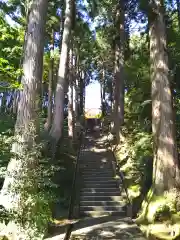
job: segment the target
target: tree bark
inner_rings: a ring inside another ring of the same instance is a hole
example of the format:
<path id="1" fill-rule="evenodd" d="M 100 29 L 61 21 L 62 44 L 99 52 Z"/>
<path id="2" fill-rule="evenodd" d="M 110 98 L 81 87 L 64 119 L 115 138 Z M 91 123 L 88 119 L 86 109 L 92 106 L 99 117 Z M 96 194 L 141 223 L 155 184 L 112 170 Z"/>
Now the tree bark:
<path id="1" fill-rule="evenodd" d="M 75 95 L 74 100 L 74 104 L 75 120 L 76 125 L 79 121 L 80 111 L 80 80 L 79 63 L 79 55 L 77 55 L 75 59 L 74 66 L 75 71 L 74 74 L 74 97 Z"/>
<path id="2" fill-rule="evenodd" d="M 81 70 L 80 77 L 80 115 L 83 116 L 84 110 L 84 96 L 85 92 L 84 94 L 85 90 L 85 79 L 83 78 L 85 78 L 83 70 Z"/>
<path id="3" fill-rule="evenodd" d="M 102 74 L 101 89 L 101 99 L 102 113 L 103 118 L 105 115 L 105 71 L 104 66 L 102 70 Z"/>
<path id="4" fill-rule="evenodd" d="M 68 96 L 68 135 L 71 140 L 73 140 L 74 134 L 74 119 L 73 114 L 74 116 L 73 109 L 73 55 L 72 50 L 71 48 L 69 55 L 69 79 Z"/>
<path id="5" fill-rule="evenodd" d="M 38 160 L 35 152 L 37 134 L 39 125 L 38 123 L 39 103 L 39 88 L 42 78 L 44 43 L 44 37 L 46 18 L 48 4 L 48 0 L 34 0 L 32 4 L 28 22 L 28 26 L 26 44 L 24 49 L 23 68 L 23 75 L 21 81 L 23 88 L 20 94 L 20 100 L 18 105 L 17 118 L 15 128 L 15 141 L 12 146 L 12 151 L 14 154 L 8 165 L 7 172 L 0 196 L 0 204 L 5 207 L 5 209 L 18 212 L 22 219 L 28 218 L 28 214 L 33 214 L 33 206 L 29 208 L 28 204 L 30 204 L 29 200 L 35 196 L 37 192 L 37 180 L 36 169 L 38 165 Z M 25 210 L 26 214 L 23 214 Z"/>
<path id="6" fill-rule="evenodd" d="M 115 70 L 114 79 L 115 77 L 114 97 L 114 129 L 116 133 L 116 139 L 118 144 L 120 142 L 121 128 L 121 127 L 124 122 L 124 67 L 125 41 L 125 34 L 124 17 L 125 19 L 124 12 L 124 0 L 121 0 L 119 6 L 118 5 L 117 10 L 116 18 L 117 18 L 116 23 L 118 28 L 118 32 L 119 38 L 118 36 L 116 40 L 115 59 L 115 67 L 114 72 Z"/>
<path id="7" fill-rule="evenodd" d="M 152 19 L 149 19 L 150 23 L 149 35 L 150 41 L 150 52 L 151 68 L 152 90 L 152 126 L 154 141 L 154 155 L 153 178 L 153 188 L 156 194 L 160 195 L 169 190 L 175 187 L 179 187 L 180 182 L 180 178 L 178 164 L 176 141 L 175 132 L 175 124 L 173 114 L 172 101 L 169 72 L 168 61 L 166 37 L 166 28 L 164 18 L 164 10 L 163 1 L 158 0 L 154 0 Z"/>
<path id="8" fill-rule="evenodd" d="M 61 138 L 62 134 L 63 123 L 64 117 L 64 100 L 65 94 L 66 80 L 67 68 L 68 52 L 70 37 L 72 22 L 72 20 L 73 0 L 66 0 L 65 20 L 64 27 L 62 43 L 60 59 L 58 74 L 58 79 L 56 88 L 55 101 L 54 117 L 52 126 L 50 132 L 50 134 L 55 144 L 57 144 L 58 140 Z"/>
<path id="9" fill-rule="evenodd" d="M 53 98 L 52 100 L 53 94 L 53 88 L 54 72 L 54 55 L 53 57 L 54 51 L 54 30 L 52 30 L 52 40 L 50 52 L 50 56 L 49 69 L 49 76 L 48 93 L 48 112 L 47 121 L 45 125 L 45 128 L 48 132 L 50 128 L 52 123 L 52 108 L 53 104 L 52 102 Z"/>
<path id="10" fill-rule="evenodd" d="M 62 1 L 61 12 L 60 27 L 60 37 L 61 35 L 59 45 L 59 50 L 61 50 L 62 46 L 63 37 L 64 25 L 64 21 L 65 15 L 64 17 L 65 13 L 65 9 L 63 8 L 65 8 L 64 4 L 65 6 L 65 1 Z"/>

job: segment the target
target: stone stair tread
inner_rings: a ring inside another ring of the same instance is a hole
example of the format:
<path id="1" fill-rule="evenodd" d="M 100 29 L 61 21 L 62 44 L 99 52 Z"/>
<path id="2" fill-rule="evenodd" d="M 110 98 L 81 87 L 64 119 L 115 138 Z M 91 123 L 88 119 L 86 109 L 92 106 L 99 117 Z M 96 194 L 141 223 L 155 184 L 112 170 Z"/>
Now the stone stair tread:
<path id="1" fill-rule="evenodd" d="M 114 203 L 117 205 L 108 206 L 110 205 L 95 205 L 89 206 L 91 205 L 87 206 L 82 206 L 80 202 L 80 210 L 88 210 L 88 209 L 96 211 L 103 210 L 108 210 L 112 211 L 114 210 L 121 209 L 126 206 L 124 205 L 126 204 L 122 204 L 122 205 L 117 203 L 117 202 Z"/>
<path id="2" fill-rule="evenodd" d="M 114 183 L 116 184 L 118 182 L 114 179 L 111 179 L 106 181 L 104 180 L 98 180 L 100 181 L 94 180 L 93 178 L 85 181 L 88 183 L 98 184 L 101 183 L 111 183 L 109 184 Z"/>
<path id="3" fill-rule="evenodd" d="M 116 180 L 116 178 L 112 175 L 104 175 L 106 176 L 102 175 L 98 176 L 100 175 L 95 175 L 91 176 L 93 175 L 87 175 L 89 176 L 85 175 L 83 177 L 84 180 L 92 179 L 97 181 L 98 180 L 102 180 L 103 178 L 104 182 L 106 180 Z"/>
<path id="4" fill-rule="evenodd" d="M 102 172 L 107 171 L 111 172 L 112 171 L 111 167 L 107 166 L 105 167 L 93 166 L 93 168 L 89 167 L 91 166 L 82 167 L 80 166 L 79 168 L 82 173 L 82 171 L 86 173 L 89 171 L 90 172 L 96 171 L 97 172 Z"/>
<path id="5" fill-rule="evenodd" d="M 84 180 L 82 181 L 87 182 L 107 182 L 105 181 L 109 182 L 114 181 L 116 182 L 117 180 L 112 177 L 106 177 L 108 178 L 102 177 L 100 178 L 96 177 L 98 178 L 94 177 L 89 177 L 87 178 L 87 177 L 82 179 Z"/>
<path id="6" fill-rule="evenodd" d="M 82 161 L 78 163 L 80 164 L 87 165 L 100 164 L 104 165 L 108 164 L 111 165 L 111 162 L 110 161 L 106 161 L 104 162 L 100 160 L 97 160 L 93 161 Z"/>
<path id="7" fill-rule="evenodd" d="M 86 211 L 80 212 L 80 215 L 83 216 L 91 216 L 89 217 L 104 216 L 112 215 L 116 216 L 114 215 L 119 216 L 117 215 L 125 216 L 126 214 L 127 213 L 123 210 L 117 211 L 118 210 L 114 211 Z"/>
<path id="8" fill-rule="evenodd" d="M 94 164 L 98 163 L 105 164 L 111 164 L 111 162 L 109 161 L 104 162 L 101 160 L 100 160 L 96 159 L 98 160 L 89 161 L 85 160 L 87 161 L 81 161 L 78 163 L 83 164 Z"/>
<path id="9" fill-rule="evenodd" d="M 93 194 L 95 193 L 89 192 L 81 192 L 80 195 L 80 197 L 87 197 L 91 196 L 104 197 L 102 196 L 107 197 L 116 196 L 114 195 L 119 196 L 120 195 L 119 192 L 100 192 Z"/>
<path id="10" fill-rule="evenodd" d="M 128 234 L 123 234 L 127 229 L 124 230 L 124 224 L 131 226 L 135 225 L 130 219 L 126 219 L 128 207 L 127 206 L 127 197 L 123 187 L 122 183 L 115 178 L 112 164 L 113 158 L 104 141 L 104 135 L 99 136 L 93 135 L 89 135 L 85 140 L 84 148 L 80 160 L 79 171 L 81 178 L 81 187 L 80 191 L 78 208 L 82 223 L 82 225 L 78 223 L 76 227 L 75 226 L 70 239 L 73 240 L 78 239 L 85 240 L 98 238 L 99 239 L 109 239 L 113 240 L 120 239 L 124 240 L 129 239 Z M 137 234 L 133 234 L 131 239 L 144 240 L 146 239 L 142 237 L 142 233 L 138 238 Z M 120 225 L 122 225 L 122 229 L 118 230 Z M 88 225 L 86 221 L 90 221 Z"/>
<path id="11" fill-rule="evenodd" d="M 114 174 L 113 173 L 112 171 L 111 168 L 106 168 L 108 169 L 103 168 L 101 169 L 97 167 L 97 169 L 93 169 L 88 167 L 86 168 L 80 168 L 80 172 L 84 174 L 92 174 L 93 173 L 95 175 L 105 173 L 107 174 L 108 173 Z"/>
<path id="12" fill-rule="evenodd" d="M 102 168 L 107 166 L 112 167 L 112 164 L 108 162 L 109 163 L 103 163 L 99 162 L 93 163 L 85 162 L 87 163 L 79 163 L 79 167 L 80 165 L 85 166 L 93 166 L 91 167 L 98 165 L 96 166 L 100 166 Z"/>
<path id="13" fill-rule="evenodd" d="M 114 179 L 110 178 L 111 179 L 100 179 L 98 182 L 99 184 L 99 182 L 104 183 L 111 182 L 116 183 L 118 182 Z M 97 180 L 93 178 L 91 179 L 83 179 L 87 182 L 86 183 L 90 182 L 91 183 L 97 183 L 97 181 Z"/>
<path id="14" fill-rule="evenodd" d="M 101 177 L 99 176 L 103 177 L 107 177 L 105 176 L 110 177 L 110 176 L 113 177 L 113 173 L 110 171 L 108 172 L 100 172 L 102 173 L 95 172 L 97 173 L 90 172 L 84 173 L 86 172 L 81 172 L 82 177 L 83 176 L 90 177 L 98 177 L 96 176 Z"/>
<path id="15" fill-rule="evenodd" d="M 108 183 L 104 182 L 100 182 L 95 184 L 92 182 L 84 182 L 84 186 L 87 187 L 97 188 L 98 187 L 105 187 L 109 188 L 112 187 L 116 188 L 116 184 L 118 183 L 114 182 L 106 182 Z"/>
<path id="16" fill-rule="evenodd" d="M 81 201 L 120 201 L 124 199 L 124 197 L 122 196 L 117 195 L 111 196 L 101 196 L 93 195 L 95 196 L 89 195 L 91 196 L 80 196 Z"/>
<path id="17" fill-rule="evenodd" d="M 103 177 L 101 176 L 106 177 L 113 177 L 114 176 L 112 172 L 105 172 L 97 173 L 99 172 L 95 173 L 91 172 L 84 173 L 86 172 L 81 172 L 81 176 L 84 177 L 84 176 L 89 177 L 95 177 L 99 176 Z"/>
<path id="18" fill-rule="evenodd" d="M 82 183 L 80 191 L 80 198 L 79 207 L 80 215 L 87 216 L 98 216 L 116 214 L 121 216 L 121 215 L 125 216 L 126 210 L 126 197 L 122 196 L 122 192 L 121 187 L 119 189 L 119 182 L 115 178 L 113 170 L 110 156 L 107 150 L 107 156 L 103 157 L 106 150 L 104 146 L 103 156 L 100 150 L 98 155 L 91 150 L 94 149 L 98 149 L 98 144 L 104 144 L 104 142 L 101 143 L 92 137 L 89 142 L 89 145 L 84 149 L 86 149 L 85 153 L 82 157 L 79 166 Z"/>
<path id="19" fill-rule="evenodd" d="M 111 192 L 115 190 L 116 191 L 120 190 L 119 189 L 115 187 L 114 188 L 110 187 L 112 188 L 102 187 L 84 187 L 81 189 L 85 191 L 89 190 L 93 190 L 94 193 L 96 189 L 97 190 L 101 190 L 106 191 L 107 190 Z"/>
<path id="20" fill-rule="evenodd" d="M 89 173 L 93 173 L 94 175 L 99 174 L 105 173 L 108 174 L 110 173 L 113 174 L 113 172 L 111 168 L 104 169 L 103 167 L 103 169 L 101 168 L 102 169 L 98 168 L 94 170 L 97 170 L 95 172 L 93 171 L 94 169 L 90 168 L 83 168 L 79 170 L 81 171 L 79 172 L 87 174 Z"/>
<path id="21" fill-rule="evenodd" d="M 110 208 L 110 206 L 114 207 L 121 206 L 121 207 L 125 205 L 125 200 L 124 202 L 122 201 L 81 201 L 80 204 L 80 206 L 83 206 L 81 207 L 86 206 L 91 207 L 95 206 L 97 207 L 99 206 L 104 207 L 109 206 Z M 117 205 L 118 204 L 120 205 Z"/>

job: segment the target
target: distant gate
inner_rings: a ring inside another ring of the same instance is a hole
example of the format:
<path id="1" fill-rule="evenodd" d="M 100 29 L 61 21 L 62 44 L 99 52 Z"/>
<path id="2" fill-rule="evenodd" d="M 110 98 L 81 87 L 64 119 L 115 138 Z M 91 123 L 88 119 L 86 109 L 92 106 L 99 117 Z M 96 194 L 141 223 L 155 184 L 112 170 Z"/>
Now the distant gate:
<path id="1" fill-rule="evenodd" d="M 88 108 L 90 109 L 85 109 L 85 118 L 88 119 L 100 119 L 102 115 L 102 110 L 99 108 Z"/>

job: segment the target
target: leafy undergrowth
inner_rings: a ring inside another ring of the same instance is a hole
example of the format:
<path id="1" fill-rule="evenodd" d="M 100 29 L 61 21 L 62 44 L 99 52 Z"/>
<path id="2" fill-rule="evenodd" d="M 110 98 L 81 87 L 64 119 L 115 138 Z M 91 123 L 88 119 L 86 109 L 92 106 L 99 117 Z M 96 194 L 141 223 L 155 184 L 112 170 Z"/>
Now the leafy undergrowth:
<path id="1" fill-rule="evenodd" d="M 126 186 L 128 194 L 132 204 L 132 217 L 136 219 L 137 225 L 138 223 L 142 230 L 144 232 L 148 239 L 152 240 L 159 239 L 169 240 L 176 239 L 180 239 L 180 206 L 179 202 L 180 196 L 176 189 L 172 189 L 172 191 L 164 193 L 164 196 L 159 197 L 154 195 L 152 189 L 152 171 L 153 167 L 152 152 L 152 137 L 148 132 L 144 132 L 138 128 L 131 129 L 133 128 L 128 129 L 124 127 L 120 146 L 114 146 L 114 151 L 119 164 L 120 169 L 123 174 L 125 186 Z"/>
<path id="2" fill-rule="evenodd" d="M 136 221 L 139 225 L 140 223 L 141 228 L 145 233 L 149 239 L 180 239 L 180 194 L 178 190 L 176 189 L 171 189 L 171 191 L 167 192 L 165 192 L 163 196 L 156 196 L 153 191 L 153 190 L 152 186 L 142 204 L 141 210 L 139 215 Z"/>
<path id="3" fill-rule="evenodd" d="M 130 130 L 124 127 L 123 130 L 123 135 L 121 139 L 121 143 L 120 146 L 115 147 L 115 154 L 119 164 L 120 169 L 123 174 L 125 183 L 128 193 L 128 195 L 133 205 L 133 216 L 136 216 L 140 208 L 143 199 L 151 186 L 152 180 L 152 151 L 151 136 L 149 133 L 140 131 L 139 129 Z"/>
<path id="4" fill-rule="evenodd" d="M 77 150 L 72 148 L 72 147 L 69 143 L 69 139 L 64 137 L 63 141 L 57 152 L 56 157 L 56 163 L 54 164 L 55 170 L 53 175 L 52 180 L 54 184 L 54 188 L 50 187 L 55 195 L 55 202 L 52 204 L 54 205 L 53 210 L 52 222 L 57 223 L 58 221 L 62 221 L 68 218 L 68 210 L 71 193 L 71 190 L 74 172 L 75 166 L 75 162 L 77 154 Z"/>
<path id="5" fill-rule="evenodd" d="M 56 224 L 63 224 L 66 220 L 68 216 L 68 212 L 69 202 L 71 194 L 71 189 L 73 177 L 75 162 L 77 154 L 78 144 L 75 147 L 70 144 L 68 137 L 64 137 L 57 149 L 57 152 L 54 161 L 48 156 L 43 151 L 41 155 L 37 155 L 40 164 L 37 171 L 38 172 L 39 186 L 39 191 L 37 195 L 38 200 L 40 209 L 37 221 L 39 225 L 44 225 L 43 221 L 50 222 Z M 8 163 L 11 158 L 11 149 L 13 138 L 15 119 L 12 115 L 5 114 L 0 117 L 0 149 L 1 147 L 0 156 L 0 188 L 2 187 L 6 170 Z M 4 218 L 2 214 L 0 214 L 0 222 L 4 222 Z M 38 148 L 42 149 L 43 145 L 39 144 Z M 0 228 L 5 228 L 2 224 Z M 66 125 L 64 128 L 66 132 Z M 40 135 L 44 136 L 43 134 Z"/>

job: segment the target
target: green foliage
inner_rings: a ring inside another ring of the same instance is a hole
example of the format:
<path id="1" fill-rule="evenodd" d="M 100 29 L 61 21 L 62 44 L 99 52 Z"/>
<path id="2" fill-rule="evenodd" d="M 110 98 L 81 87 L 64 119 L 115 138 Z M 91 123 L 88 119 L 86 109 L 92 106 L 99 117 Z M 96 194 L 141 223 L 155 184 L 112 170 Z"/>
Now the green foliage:
<path id="1" fill-rule="evenodd" d="M 158 196 L 154 194 L 153 190 L 153 186 L 149 191 L 147 195 L 142 204 L 142 207 L 140 212 L 139 213 L 139 217 L 137 218 L 137 222 L 141 223 L 146 221 L 147 223 L 164 222 L 169 221 L 173 223 L 178 223 L 176 222 L 180 220 L 174 220 L 174 216 L 178 214 L 179 214 L 179 190 L 175 188 L 170 190 L 169 192 L 165 192 L 162 196 Z"/>
<path id="2" fill-rule="evenodd" d="M 171 213 L 170 207 L 167 205 L 160 205 L 156 210 L 156 211 L 153 218 L 154 221 L 161 221 L 165 219 L 166 221 L 166 219 L 170 219 Z"/>
<path id="3" fill-rule="evenodd" d="M 136 197 L 140 195 L 142 190 L 146 187 L 145 184 L 148 184 L 146 180 L 151 179 L 152 169 L 152 162 L 151 158 L 152 154 L 152 140 L 151 135 L 145 132 L 144 132 L 139 128 L 134 129 L 134 131 L 129 130 L 125 127 L 123 130 L 123 139 L 121 143 L 121 146 L 117 152 L 117 157 L 118 157 L 121 169 L 124 172 L 126 180 L 129 190 L 130 198 L 132 198 Z M 151 167 L 151 169 L 149 169 L 149 164 Z M 133 187 L 136 186 L 135 188 Z"/>
<path id="4" fill-rule="evenodd" d="M 131 37 L 130 50 L 132 54 L 126 63 L 127 80 L 126 83 L 127 87 L 127 91 L 125 95 L 125 123 L 122 132 L 123 136 L 121 140 L 121 145 L 117 153 L 119 161 L 120 161 L 121 169 L 125 174 L 125 175 L 129 189 L 129 193 L 132 199 L 140 195 L 144 188 L 150 187 L 152 175 L 152 154 L 153 156 L 152 147 L 151 124 L 151 101 L 148 100 L 151 99 L 151 94 L 150 79 L 149 70 L 148 55 L 144 54 L 148 51 L 145 35 L 143 38 L 135 35 Z M 136 186 L 135 188 L 132 186 Z"/>
<path id="5" fill-rule="evenodd" d="M 22 156 L 24 163 L 28 162 L 31 159 L 35 158 L 39 163 L 35 169 L 31 169 L 31 171 L 26 172 L 26 168 L 23 164 L 23 176 L 27 174 L 27 178 L 25 178 L 22 185 L 22 181 L 19 182 L 19 177 L 14 188 L 15 194 L 21 192 L 22 199 L 21 206 L 17 212 L 7 212 L 2 209 L 0 211 L 0 221 L 2 222 L 6 220 L 6 224 L 10 221 L 16 222 L 20 228 L 25 229 L 22 231 L 28 232 L 29 239 L 36 239 L 47 230 L 47 223 L 51 222 L 55 219 L 67 218 L 67 215 L 69 200 L 71 193 L 72 180 L 74 168 L 74 162 L 76 151 L 69 147 L 66 137 L 65 139 L 59 148 L 56 158 L 56 162 L 52 163 L 50 159 L 45 155 L 42 155 L 42 148 L 44 145 L 39 144 L 30 151 L 29 150 Z M 13 116 L 5 114 L 1 115 L 0 124 L 0 144 L 1 148 L 0 165 L 1 172 L 0 181 L 1 187 L 6 173 L 6 169 L 9 159 L 12 158 L 11 147 L 15 140 L 13 136 L 13 132 L 15 120 Z M 52 214 L 52 207 L 57 205 L 58 202 L 58 209 L 53 210 L 58 212 L 56 215 Z M 38 192 L 33 190 L 32 186 L 37 186 Z"/>
<path id="6" fill-rule="evenodd" d="M 9 24 L 5 19 L 4 15 L 0 11 L 0 77 L 1 81 L 8 83 L 10 88 L 15 88 L 19 87 L 19 85 L 17 81 L 18 77 L 21 75 L 20 62 L 22 52 L 23 38 L 24 31 L 20 28 L 22 27 L 14 27 Z"/>

